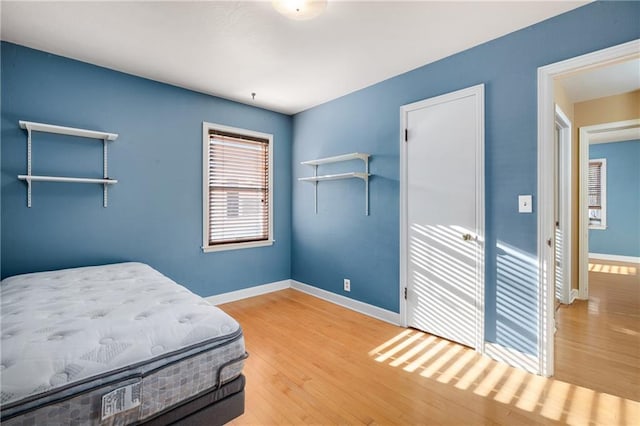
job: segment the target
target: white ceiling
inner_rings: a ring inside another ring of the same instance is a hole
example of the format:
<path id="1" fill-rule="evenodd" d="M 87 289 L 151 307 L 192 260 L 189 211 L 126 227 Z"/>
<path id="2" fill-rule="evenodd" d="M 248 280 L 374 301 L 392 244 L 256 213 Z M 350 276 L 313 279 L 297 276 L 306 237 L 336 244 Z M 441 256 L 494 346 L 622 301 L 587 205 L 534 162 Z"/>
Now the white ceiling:
<path id="1" fill-rule="evenodd" d="M 603 97 L 616 95 L 629 92 L 640 89 L 640 58 L 593 69 L 576 74 L 559 80 L 564 89 L 569 101 L 575 103 Z"/>
<path id="2" fill-rule="evenodd" d="M 586 1 L 438 2 L 414 1 L 408 2 L 386 1 L 367 2 L 330 0 L 324 13 L 312 21 L 292 21 L 280 15 L 265 1 L 194 1 L 152 2 L 146 1 L 108 2 L 15 2 L 3 0 L 1 4 L 1 36 L 3 40 L 209 94 L 290 114 L 298 112 L 490 40 L 583 5 Z M 255 102 L 251 98 L 251 92 L 256 92 Z"/>

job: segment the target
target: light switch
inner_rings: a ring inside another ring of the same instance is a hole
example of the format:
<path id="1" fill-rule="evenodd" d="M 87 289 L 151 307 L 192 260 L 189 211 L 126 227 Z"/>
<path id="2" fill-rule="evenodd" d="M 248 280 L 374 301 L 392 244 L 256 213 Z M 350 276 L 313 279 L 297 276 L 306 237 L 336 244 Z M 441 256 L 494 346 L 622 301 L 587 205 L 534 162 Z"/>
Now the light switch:
<path id="1" fill-rule="evenodd" d="M 532 213 L 532 195 L 519 195 L 518 197 L 519 213 Z"/>

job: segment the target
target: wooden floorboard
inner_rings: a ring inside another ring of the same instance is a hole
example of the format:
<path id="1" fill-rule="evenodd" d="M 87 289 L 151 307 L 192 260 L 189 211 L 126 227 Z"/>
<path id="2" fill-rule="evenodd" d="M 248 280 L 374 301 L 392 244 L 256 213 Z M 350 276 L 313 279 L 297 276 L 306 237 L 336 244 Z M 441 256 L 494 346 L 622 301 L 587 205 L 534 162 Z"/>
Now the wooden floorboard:
<path id="1" fill-rule="evenodd" d="M 590 262 L 589 283 L 589 301 L 579 300 L 570 305 L 561 305 L 557 312 L 556 355 L 556 378 L 601 392 L 609 393 L 640 402 L 640 264 L 593 260 Z"/>
<path id="2" fill-rule="evenodd" d="M 328 424 L 407 425 L 432 424 L 471 425 L 604 424 L 634 424 L 640 417 L 640 402 L 557 378 L 547 379 L 515 369 L 481 356 L 467 348 L 416 330 L 397 327 L 335 305 L 292 289 L 281 291 L 222 305 L 221 308 L 237 319 L 243 327 L 249 357 L 246 364 L 246 414 L 232 421 L 232 425 Z M 633 363 L 633 358 L 622 357 L 621 365 Z"/>

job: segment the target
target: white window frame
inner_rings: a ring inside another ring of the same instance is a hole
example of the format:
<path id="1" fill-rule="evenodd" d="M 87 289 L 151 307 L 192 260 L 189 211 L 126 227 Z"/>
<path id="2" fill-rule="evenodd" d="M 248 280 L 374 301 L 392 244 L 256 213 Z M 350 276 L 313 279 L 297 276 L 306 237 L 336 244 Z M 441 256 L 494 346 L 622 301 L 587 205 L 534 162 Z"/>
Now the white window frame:
<path id="1" fill-rule="evenodd" d="M 202 129 L 203 144 L 202 159 L 202 179 L 203 231 L 203 238 L 202 249 L 205 253 L 258 247 L 271 246 L 274 242 L 273 225 L 274 221 L 273 212 L 273 135 L 214 123 L 203 122 Z M 209 166 L 208 162 L 209 150 L 209 136 L 210 130 L 215 130 L 232 133 L 245 136 L 264 139 L 268 140 L 268 239 L 259 241 L 217 244 L 213 246 L 209 245 L 209 195 L 208 180 Z"/>
<path id="2" fill-rule="evenodd" d="M 597 159 L 589 159 L 589 165 L 592 163 L 601 163 L 600 171 L 601 207 L 601 220 L 599 225 L 594 225 L 589 223 L 588 228 L 596 230 L 603 230 L 607 229 L 607 207 L 606 209 L 607 201 L 607 190 L 606 186 L 607 178 L 607 162 L 606 158 L 599 158 Z"/>

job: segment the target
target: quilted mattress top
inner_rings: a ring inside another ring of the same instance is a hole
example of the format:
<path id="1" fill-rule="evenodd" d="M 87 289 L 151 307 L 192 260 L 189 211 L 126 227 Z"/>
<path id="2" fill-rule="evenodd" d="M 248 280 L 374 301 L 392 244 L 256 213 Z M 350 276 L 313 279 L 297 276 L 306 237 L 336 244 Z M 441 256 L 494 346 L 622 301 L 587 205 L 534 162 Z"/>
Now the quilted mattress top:
<path id="1" fill-rule="evenodd" d="M 205 342 L 229 339 L 241 333 L 239 324 L 231 317 L 147 265 L 139 263 L 116 264 L 20 275 L 5 279 L 0 283 L 1 293 L 0 378 L 1 406 L 77 382 L 97 377 L 109 372 L 158 359 Z"/>

